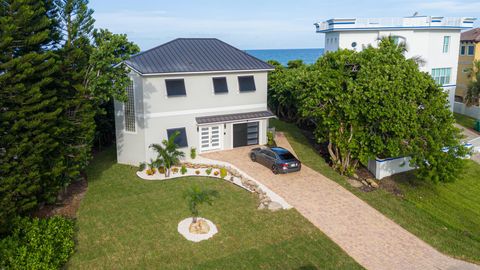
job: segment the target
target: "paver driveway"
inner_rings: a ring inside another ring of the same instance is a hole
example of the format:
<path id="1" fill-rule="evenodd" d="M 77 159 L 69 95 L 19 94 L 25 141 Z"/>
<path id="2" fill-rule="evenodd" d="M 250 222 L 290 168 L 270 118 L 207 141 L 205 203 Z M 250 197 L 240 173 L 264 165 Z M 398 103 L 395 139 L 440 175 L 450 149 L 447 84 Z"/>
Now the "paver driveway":
<path id="1" fill-rule="evenodd" d="M 304 165 L 301 172 L 283 175 L 273 175 L 270 170 L 257 163 L 251 162 L 248 155 L 251 147 L 244 147 L 232 150 L 203 154 L 207 158 L 225 161 L 236 166 L 267 186 L 282 197 L 342 248 L 352 257 L 363 266 L 368 269 L 480 269 L 480 267 L 472 264 L 451 258 L 439 252 L 389 219 L 360 199 L 333 181 Z M 287 139 L 279 132 L 276 141 L 280 146 L 292 150 Z"/>

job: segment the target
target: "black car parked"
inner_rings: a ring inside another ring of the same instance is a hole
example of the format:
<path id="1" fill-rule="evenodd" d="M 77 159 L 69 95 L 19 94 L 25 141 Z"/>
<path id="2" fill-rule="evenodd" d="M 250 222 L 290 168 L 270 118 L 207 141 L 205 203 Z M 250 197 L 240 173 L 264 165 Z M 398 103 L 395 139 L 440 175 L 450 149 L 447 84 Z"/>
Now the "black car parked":
<path id="1" fill-rule="evenodd" d="M 251 161 L 257 162 L 271 169 L 274 174 L 294 172 L 301 170 L 301 162 L 292 154 L 287 150 L 283 148 L 279 147 L 271 147 L 273 148 L 265 147 L 251 149 L 250 155 Z"/>

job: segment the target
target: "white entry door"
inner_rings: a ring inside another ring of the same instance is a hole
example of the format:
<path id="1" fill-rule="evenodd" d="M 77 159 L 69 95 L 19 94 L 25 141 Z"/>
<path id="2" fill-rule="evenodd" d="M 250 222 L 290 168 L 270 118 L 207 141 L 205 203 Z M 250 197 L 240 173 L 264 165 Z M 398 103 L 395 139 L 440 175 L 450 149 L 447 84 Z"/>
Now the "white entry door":
<path id="1" fill-rule="evenodd" d="M 223 133 L 222 135 L 222 130 L 221 125 L 216 125 L 218 126 L 204 126 L 200 127 L 200 142 L 201 152 L 205 151 L 216 150 L 221 149 L 222 139 Z"/>

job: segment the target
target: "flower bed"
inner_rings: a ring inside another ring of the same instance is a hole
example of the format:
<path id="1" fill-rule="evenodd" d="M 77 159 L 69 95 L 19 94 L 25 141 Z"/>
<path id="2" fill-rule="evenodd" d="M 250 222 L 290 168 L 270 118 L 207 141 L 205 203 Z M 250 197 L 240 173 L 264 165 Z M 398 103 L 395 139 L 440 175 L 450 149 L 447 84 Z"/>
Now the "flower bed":
<path id="1" fill-rule="evenodd" d="M 259 197 L 260 201 L 259 209 L 269 209 L 273 211 L 288 207 L 284 206 L 278 202 L 272 202 L 272 200 L 264 190 L 254 181 L 244 176 L 236 169 L 230 166 L 224 166 L 209 164 L 204 164 L 188 162 L 184 162 L 181 166 L 176 166 L 171 168 L 169 177 L 166 177 L 165 174 L 161 174 L 157 171 L 153 174 L 149 175 L 145 170 L 136 172 L 140 178 L 147 180 L 166 180 L 189 176 L 199 176 L 223 179 L 232 183 L 246 190 L 254 193 Z"/>

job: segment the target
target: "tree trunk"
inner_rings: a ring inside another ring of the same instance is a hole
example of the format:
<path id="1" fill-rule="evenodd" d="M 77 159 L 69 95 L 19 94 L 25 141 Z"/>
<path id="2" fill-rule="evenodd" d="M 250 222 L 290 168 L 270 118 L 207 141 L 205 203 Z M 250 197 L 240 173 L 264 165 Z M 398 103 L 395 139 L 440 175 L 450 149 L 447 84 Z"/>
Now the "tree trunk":
<path id="1" fill-rule="evenodd" d="M 197 216 L 193 216 L 192 219 L 192 223 L 197 223 Z"/>

